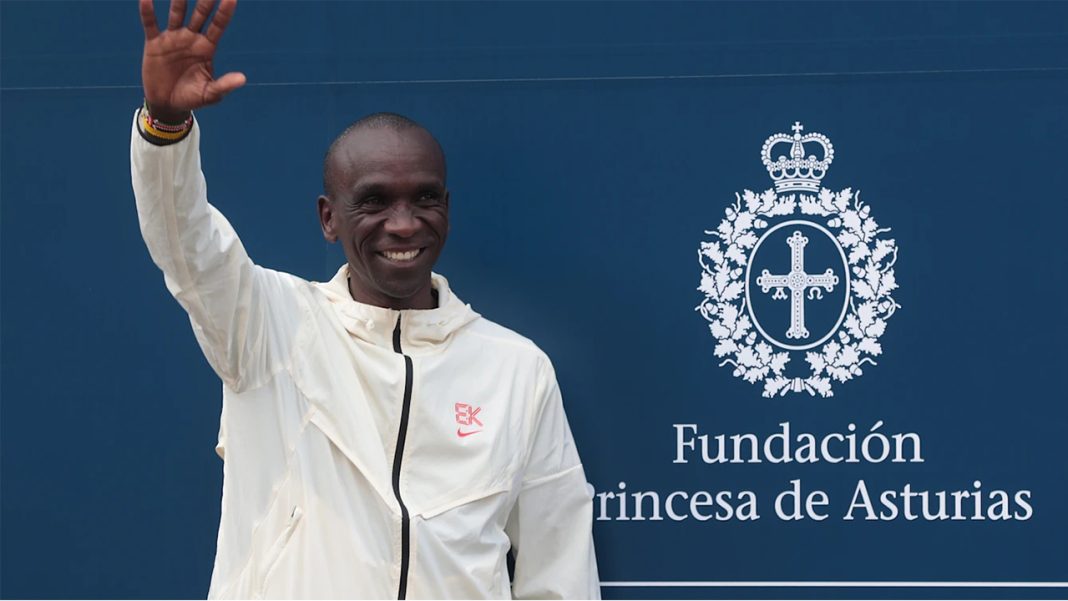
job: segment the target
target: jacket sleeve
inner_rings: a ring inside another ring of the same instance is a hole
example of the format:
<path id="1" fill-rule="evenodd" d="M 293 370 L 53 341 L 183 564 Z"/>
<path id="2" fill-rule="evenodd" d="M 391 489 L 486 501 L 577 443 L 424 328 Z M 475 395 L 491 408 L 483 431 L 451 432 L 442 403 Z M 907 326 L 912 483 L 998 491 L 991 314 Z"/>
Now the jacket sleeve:
<path id="1" fill-rule="evenodd" d="M 284 343 L 272 314 L 294 312 L 289 276 L 261 268 L 253 264 L 231 225 L 217 209 L 208 203 L 205 178 L 201 170 L 199 148 L 199 125 L 194 122 L 192 132 L 181 142 L 165 146 L 156 146 L 143 139 L 138 132 L 135 114 L 131 140 L 131 174 L 141 232 L 154 262 L 163 272 L 167 288 L 189 315 L 196 338 L 213 369 L 232 390 L 240 390 L 254 387 L 271 374 L 275 364 L 284 356 Z"/>
<path id="2" fill-rule="evenodd" d="M 512 594 L 515 599 L 600 599 L 600 590 L 592 534 L 592 499 L 564 411 L 560 391 L 551 365 L 545 360 L 539 382 L 537 411 L 531 447 L 519 495 L 508 520 L 506 531 L 511 541 L 515 562 Z"/>

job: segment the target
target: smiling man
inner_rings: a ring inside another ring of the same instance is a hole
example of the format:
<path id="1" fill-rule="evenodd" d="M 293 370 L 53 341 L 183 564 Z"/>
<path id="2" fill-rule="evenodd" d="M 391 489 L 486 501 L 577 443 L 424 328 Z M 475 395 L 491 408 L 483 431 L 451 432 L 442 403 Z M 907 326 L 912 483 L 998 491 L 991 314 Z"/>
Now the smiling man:
<path id="1" fill-rule="evenodd" d="M 216 47 L 235 10 L 234 0 L 224 0 L 212 17 L 213 0 L 199 1 L 185 25 L 186 2 L 172 1 L 167 30 L 160 33 L 150 0 L 140 0 L 146 40 L 143 61 L 144 106 L 136 113 L 131 143 L 131 172 L 142 234 L 169 290 L 186 310 L 204 354 L 225 385 L 218 452 L 224 459 L 223 507 L 210 598 L 596 598 L 599 594 L 591 530 L 591 500 L 550 361 L 532 342 L 476 314 L 432 270 L 447 238 L 449 206 L 444 153 L 423 127 L 399 115 L 380 113 L 361 119 L 339 136 L 327 153 L 318 213 L 325 239 L 342 244 L 347 262 L 328 283 L 315 283 L 253 264 L 226 218 L 209 203 L 199 155 L 199 128 L 190 112 L 213 103 L 246 82 L 239 72 L 214 78 L 211 66 Z"/>

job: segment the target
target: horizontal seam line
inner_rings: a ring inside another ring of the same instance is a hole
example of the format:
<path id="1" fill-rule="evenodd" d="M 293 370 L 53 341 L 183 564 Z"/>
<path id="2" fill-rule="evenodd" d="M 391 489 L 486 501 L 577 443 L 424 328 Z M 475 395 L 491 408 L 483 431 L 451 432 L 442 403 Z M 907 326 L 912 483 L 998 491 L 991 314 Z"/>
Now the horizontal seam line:
<path id="1" fill-rule="evenodd" d="M 764 582 L 758 581 L 606 581 L 599 584 L 604 587 L 734 587 L 738 588 L 779 587 L 795 588 L 812 587 L 841 587 L 848 588 L 852 587 L 863 588 L 873 587 L 900 588 L 972 588 L 1068 588 L 1068 582 L 978 582 L 956 581 L 768 581 Z"/>
<path id="2" fill-rule="evenodd" d="M 784 72 L 762 73 L 655 75 L 584 76 L 522 77 L 388 80 L 356 80 L 248 83 L 243 87 L 346 86 L 429 85 L 466 84 L 481 84 L 598 82 L 743 79 L 778 78 L 802 78 L 860 76 L 925 75 L 954 74 L 1043 73 L 1068 72 L 1068 66 L 1062 67 L 1032 67 L 976 69 L 932 69 L 808 72 L 788 73 Z M 140 84 L 118 84 L 113 85 L 55 86 L 14 86 L 0 87 L 0 91 L 51 91 L 76 90 L 141 89 Z"/>

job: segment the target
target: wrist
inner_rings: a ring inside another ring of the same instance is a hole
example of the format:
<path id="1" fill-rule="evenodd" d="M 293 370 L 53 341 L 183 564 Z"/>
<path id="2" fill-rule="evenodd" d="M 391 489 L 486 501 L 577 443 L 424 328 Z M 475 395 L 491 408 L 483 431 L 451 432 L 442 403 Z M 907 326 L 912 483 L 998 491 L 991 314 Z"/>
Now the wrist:
<path id="1" fill-rule="evenodd" d="M 187 111 L 183 115 L 170 113 L 163 117 L 153 112 L 146 101 L 139 112 L 137 120 L 138 131 L 145 140 L 155 145 L 167 145 L 179 142 L 189 135 L 192 129 L 193 123 L 193 117 L 191 112 Z"/>
<path id="2" fill-rule="evenodd" d="M 145 99 L 144 103 L 144 107 L 154 120 L 165 125 L 180 125 L 185 123 L 191 115 L 191 111 L 187 110 L 183 111 L 178 111 L 166 108 L 158 105 L 154 106 Z"/>

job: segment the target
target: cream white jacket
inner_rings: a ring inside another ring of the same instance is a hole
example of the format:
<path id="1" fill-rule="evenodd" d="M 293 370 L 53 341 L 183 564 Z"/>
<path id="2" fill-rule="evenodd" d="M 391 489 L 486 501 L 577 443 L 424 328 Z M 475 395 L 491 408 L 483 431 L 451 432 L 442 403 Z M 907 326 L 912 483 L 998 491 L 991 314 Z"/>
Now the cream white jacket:
<path id="1" fill-rule="evenodd" d="M 209 203 L 200 163 L 198 125 L 184 141 L 160 148 L 143 140 L 134 127 L 131 144 L 131 171 L 141 229 L 152 257 L 163 272 L 168 289 L 188 313 L 199 345 L 224 384 L 219 453 L 225 459 L 222 510 L 210 598 L 598 598 L 599 588 L 591 534 L 592 504 L 549 359 L 530 341 L 480 316 L 456 297 L 442 276 L 432 277 L 440 301 L 437 310 L 396 311 L 353 302 L 346 286 L 347 266 L 327 283 L 313 283 L 253 264 L 226 218 Z M 505 558 L 511 547 L 515 560 L 515 580 L 510 583 Z"/>

